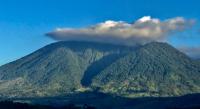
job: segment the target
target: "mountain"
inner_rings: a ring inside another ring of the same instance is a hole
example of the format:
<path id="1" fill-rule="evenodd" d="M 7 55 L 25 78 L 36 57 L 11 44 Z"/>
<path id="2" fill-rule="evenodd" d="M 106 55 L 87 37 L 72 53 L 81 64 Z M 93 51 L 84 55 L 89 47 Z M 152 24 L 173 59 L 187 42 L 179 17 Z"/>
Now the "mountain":
<path id="1" fill-rule="evenodd" d="M 126 97 L 156 96 L 178 96 L 193 93 L 200 93 L 200 83 L 199 79 L 200 75 L 200 65 L 195 61 L 191 59 L 171 46 L 165 43 L 152 42 L 143 46 L 140 45 L 133 47 L 91 42 L 80 42 L 71 41 L 67 42 L 59 42 L 48 45 L 27 56 L 13 62 L 7 64 L 0 67 L 0 97 L 33 97 L 64 96 L 81 92 L 94 91 Z"/>
<path id="2" fill-rule="evenodd" d="M 0 67 L 0 95 L 3 96 L 15 97 L 16 96 L 56 96 L 60 94 L 64 95 L 74 91 L 82 88 L 81 81 L 86 71 L 92 68 L 98 71 L 96 67 L 103 69 L 104 66 L 107 65 L 118 58 L 120 56 L 125 54 L 130 51 L 131 48 L 123 46 L 113 46 L 115 45 L 97 43 L 87 42 L 76 42 L 70 41 L 72 42 L 60 42 L 51 44 L 42 48 L 31 54 L 20 59 Z M 96 63 L 99 65 L 95 67 Z M 108 61 L 104 62 L 106 58 L 106 60 Z M 107 58 L 110 57 L 109 60 Z"/>

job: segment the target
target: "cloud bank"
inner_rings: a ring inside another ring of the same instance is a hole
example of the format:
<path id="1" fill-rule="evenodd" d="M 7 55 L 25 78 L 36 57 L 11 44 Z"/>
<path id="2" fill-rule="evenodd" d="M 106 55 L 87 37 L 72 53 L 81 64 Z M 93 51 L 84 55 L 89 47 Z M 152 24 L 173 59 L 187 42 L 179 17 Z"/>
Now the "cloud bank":
<path id="1" fill-rule="evenodd" d="M 48 36 L 53 39 L 58 40 L 62 40 L 69 41 L 73 40 L 74 41 L 90 41 L 101 42 L 117 44 L 129 45 L 140 44 L 144 44 L 153 41 L 165 41 L 166 38 L 171 34 L 178 32 L 183 31 L 188 28 L 189 28 L 194 24 L 194 20 L 190 19 L 186 19 L 182 17 L 177 17 L 161 21 L 161 20 L 156 18 L 152 18 L 149 16 L 144 16 L 133 23 L 129 23 L 122 21 L 115 21 L 109 20 L 102 23 L 98 23 L 98 24 L 87 27 L 79 28 L 58 28 L 55 30 L 46 34 Z"/>
<path id="2" fill-rule="evenodd" d="M 200 59 L 200 46 L 198 47 L 182 47 L 178 48 L 179 50 L 185 53 L 191 57 L 194 58 Z"/>

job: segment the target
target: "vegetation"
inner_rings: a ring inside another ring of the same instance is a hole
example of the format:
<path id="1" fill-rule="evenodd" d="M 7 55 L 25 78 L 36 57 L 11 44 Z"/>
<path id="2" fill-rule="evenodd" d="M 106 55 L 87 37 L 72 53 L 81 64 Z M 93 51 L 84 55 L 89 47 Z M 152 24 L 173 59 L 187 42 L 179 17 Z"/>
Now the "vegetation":
<path id="1" fill-rule="evenodd" d="M 69 109 L 69 107 L 77 109 L 86 109 L 82 107 L 87 107 L 88 109 L 92 109 L 95 107 L 98 109 L 172 109 L 176 108 L 183 109 L 192 109 L 196 107 L 200 107 L 200 94 L 194 94 L 177 97 L 148 97 L 132 98 L 128 98 L 117 96 L 113 96 L 108 94 L 90 92 L 84 93 L 74 94 L 66 97 L 57 97 L 37 98 L 30 98 L 22 99 L 24 98 L 13 99 L 9 99 L 15 102 L 13 103 L 17 103 L 21 102 L 20 104 L 24 103 L 24 101 L 26 106 L 28 102 L 30 106 L 48 107 L 53 108 L 57 107 L 59 109 Z M 10 105 L 11 104 L 7 104 L 3 106 L 5 106 L 9 107 Z M 0 101 L 0 108 L 2 109 L 1 106 L 2 106 Z M 20 108 L 18 109 L 22 109 L 24 108 Z M 87 104 L 89 105 L 84 105 Z"/>
<path id="2" fill-rule="evenodd" d="M 89 106 L 85 104 L 86 105 L 80 106 L 76 106 L 73 104 L 65 105 L 67 106 L 57 107 L 48 106 L 46 105 L 47 106 L 43 105 L 33 105 L 25 103 L 14 102 L 10 101 L 3 101 L 1 102 L 0 103 L 0 108 L 3 109 L 95 109 L 95 107 Z"/>

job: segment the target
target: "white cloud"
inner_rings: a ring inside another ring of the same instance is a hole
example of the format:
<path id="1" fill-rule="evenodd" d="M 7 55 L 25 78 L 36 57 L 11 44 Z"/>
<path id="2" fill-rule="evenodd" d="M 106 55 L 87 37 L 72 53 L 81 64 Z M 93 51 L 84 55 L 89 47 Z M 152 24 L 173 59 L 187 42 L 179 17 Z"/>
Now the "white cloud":
<path id="1" fill-rule="evenodd" d="M 194 22 L 194 20 L 188 20 L 182 17 L 178 17 L 169 19 L 162 21 L 158 19 L 154 18 L 152 18 L 149 16 L 144 16 L 133 23 L 129 23 L 122 21 L 115 21 L 109 20 L 102 23 L 101 23 L 87 27 L 81 28 L 57 28 L 55 31 L 47 33 L 47 37 L 48 36 L 56 40 L 65 40 L 86 41 L 94 41 L 110 43 L 130 45 L 138 43 L 142 44 L 153 41 L 164 41 L 166 37 L 175 32 L 182 31 L 191 26 Z"/>
<path id="2" fill-rule="evenodd" d="M 154 19 L 156 18 L 152 19 L 151 16 L 145 16 L 143 17 L 139 19 L 138 18 L 138 22 L 142 22 L 141 23 L 150 21 L 155 23 L 159 23 L 161 21 L 158 19 Z"/>

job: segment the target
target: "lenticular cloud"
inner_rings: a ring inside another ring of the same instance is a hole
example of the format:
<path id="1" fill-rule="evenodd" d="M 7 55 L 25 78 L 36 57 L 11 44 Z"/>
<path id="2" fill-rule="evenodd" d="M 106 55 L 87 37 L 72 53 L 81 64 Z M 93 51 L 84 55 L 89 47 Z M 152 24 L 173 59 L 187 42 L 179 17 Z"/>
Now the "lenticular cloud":
<path id="1" fill-rule="evenodd" d="M 90 41 L 101 42 L 117 44 L 129 45 L 140 44 L 144 44 L 148 42 L 155 41 L 164 41 L 167 37 L 176 32 L 184 31 L 186 29 L 190 27 L 194 24 L 194 20 L 190 19 L 186 19 L 182 17 L 177 17 L 161 21 L 160 19 L 152 18 L 149 16 L 144 16 L 133 23 L 129 23 L 122 21 L 115 21 L 109 20 L 102 23 L 98 23 L 98 24 L 87 27 L 79 28 L 58 28 L 55 30 L 46 34 L 48 36 L 56 40 L 77 41 Z"/>

